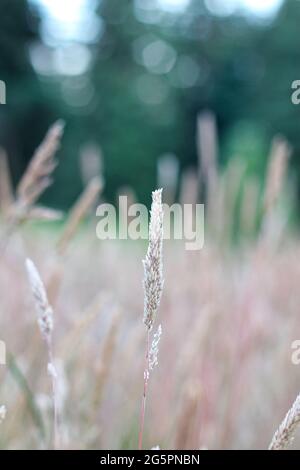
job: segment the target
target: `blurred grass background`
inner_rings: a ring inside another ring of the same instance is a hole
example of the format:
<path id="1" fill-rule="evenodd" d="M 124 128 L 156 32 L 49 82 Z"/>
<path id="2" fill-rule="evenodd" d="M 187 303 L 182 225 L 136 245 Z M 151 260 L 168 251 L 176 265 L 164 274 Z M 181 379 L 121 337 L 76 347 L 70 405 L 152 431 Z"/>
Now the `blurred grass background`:
<path id="1" fill-rule="evenodd" d="M 79 227 L 98 199 L 115 202 L 118 194 L 128 195 L 128 202 L 149 202 L 153 188 L 162 186 L 164 202 L 205 203 L 205 249 L 189 253 L 181 241 L 166 241 L 164 251 L 165 286 L 159 316 L 164 327 L 157 375 L 152 384 L 146 425 L 145 446 L 159 445 L 164 449 L 267 448 L 273 434 L 299 391 L 299 376 L 291 358 L 293 341 L 299 337 L 299 237 L 293 229 L 299 219 L 299 107 L 291 103 L 292 82 L 298 79 L 300 1 L 294 0 L 0 0 L 0 78 L 7 84 L 7 104 L 0 107 L 0 208 L 1 212 L 0 263 L 0 332 L 7 345 L 7 367 L 0 368 L 1 402 L 8 410 L 0 432 L 0 448 L 48 448 L 51 440 L 52 412 L 44 346 L 38 330 L 24 265 L 25 258 L 32 258 L 41 272 L 55 315 L 55 357 L 59 374 L 62 448 L 136 448 L 143 377 L 144 348 L 142 262 L 146 249 L 146 241 L 99 241 L 95 234 L 96 217 Z M 39 171 L 24 170 L 48 129 L 60 117 L 66 122 L 64 136 L 61 121 L 52 126 L 39 154 Z M 72 209 L 64 220 L 45 225 L 40 220 L 56 220 L 60 214 L 47 208 Z M 10 172 L 17 191 L 13 198 L 10 189 Z M 54 155 L 62 137 L 57 169 Z M 299 435 L 294 444 L 299 448 Z"/>

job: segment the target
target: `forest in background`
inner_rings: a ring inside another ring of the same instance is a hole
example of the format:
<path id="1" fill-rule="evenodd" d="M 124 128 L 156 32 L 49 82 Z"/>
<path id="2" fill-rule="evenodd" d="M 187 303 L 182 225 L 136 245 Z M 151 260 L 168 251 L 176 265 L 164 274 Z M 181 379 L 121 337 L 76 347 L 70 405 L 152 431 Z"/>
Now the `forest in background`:
<path id="1" fill-rule="evenodd" d="M 80 154 L 94 148 L 102 155 L 103 169 L 106 184 L 104 194 L 107 200 L 114 201 L 120 188 L 131 187 L 141 202 L 149 202 L 149 195 L 157 183 L 157 165 L 160 158 L 167 154 L 176 155 L 180 172 L 197 166 L 196 131 L 197 115 L 208 108 L 216 117 L 220 145 L 219 152 L 219 167 L 224 168 L 231 159 L 242 159 L 247 173 L 263 181 L 271 139 L 278 133 L 284 135 L 294 149 L 290 163 L 294 181 L 299 179 L 300 136 L 298 127 L 299 107 L 291 103 L 291 83 L 299 77 L 300 52 L 297 41 L 300 16 L 300 3 L 294 0 L 286 0 L 273 21 L 256 21 L 244 15 L 214 16 L 206 7 L 204 1 L 192 0 L 183 14 L 158 11 L 154 1 L 103 0 L 90 3 L 100 24 L 99 33 L 76 42 L 49 40 L 45 42 L 42 32 L 43 16 L 36 3 L 24 0 L 0 0 L 0 78 L 7 83 L 7 104 L 0 107 L 0 143 L 7 151 L 14 182 L 18 181 L 35 149 L 45 134 L 49 125 L 59 118 L 67 121 L 61 163 L 57 170 L 55 183 L 46 193 L 43 201 L 55 207 L 69 208 L 82 190 L 83 184 L 80 168 Z M 81 67 L 85 59 L 88 65 Z"/>

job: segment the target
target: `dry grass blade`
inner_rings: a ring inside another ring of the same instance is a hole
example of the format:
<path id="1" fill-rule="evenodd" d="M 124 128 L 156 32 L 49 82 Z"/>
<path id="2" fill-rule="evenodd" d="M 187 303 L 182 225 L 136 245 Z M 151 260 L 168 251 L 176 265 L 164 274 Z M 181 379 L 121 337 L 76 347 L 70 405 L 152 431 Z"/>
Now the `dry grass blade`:
<path id="1" fill-rule="evenodd" d="M 175 201 L 178 182 L 179 170 L 179 162 L 177 158 L 174 154 L 165 154 L 160 157 L 158 161 L 157 171 L 158 186 L 164 188 L 164 200 L 166 204 L 172 205 Z"/>
<path id="2" fill-rule="evenodd" d="M 31 416 L 40 434 L 43 441 L 44 441 L 46 436 L 45 427 L 42 416 L 36 402 L 34 394 L 30 388 L 26 379 L 26 378 L 18 365 L 16 360 L 12 353 L 8 353 L 8 369 L 21 391 L 25 398 L 27 406 L 27 409 Z"/>
<path id="3" fill-rule="evenodd" d="M 103 183 L 101 177 L 96 177 L 92 179 L 83 193 L 75 204 L 70 214 L 64 230 L 62 235 L 59 240 L 57 244 L 57 250 L 60 255 L 64 254 L 66 250 L 69 243 L 75 234 L 77 229 L 81 222 L 92 207 L 101 191 L 103 187 Z"/>
<path id="4" fill-rule="evenodd" d="M 281 137 L 275 137 L 272 144 L 271 153 L 267 172 L 263 203 L 263 215 L 261 231 L 261 243 L 276 243 L 279 239 L 285 224 L 282 208 L 279 204 L 282 198 L 289 157 L 291 153 L 291 148 L 285 139 Z"/>
<path id="5" fill-rule="evenodd" d="M 52 264 L 49 268 L 49 272 L 47 282 L 46 280 L 46 285 L 48 296 L 49 301 L 52 306 L 55 306 L 60 290 L 64 272 L 64 269 L 62 259 L 55 256 L 53 258 Z"/>
<path id="6" fill-rule="evenodd" d="M 209 111 L 206 111 L 198 116 L 197 127 L 197 145 L 199 165 L 201 169 L 207 188 L 207 196 L 208 204 L 211 205 L 216 188 L 218 175 L 217 164 L 218 143 L 215 117 L 213 113 Z"/>
<path id="7" fill-rule="evenodd" d="M 7 155 L 4 149 L 0 148 L 0 208 L 4 215 L 7 216 L 13 204 L 14 200 L 10 173 L 8 164 Z"/>
<path id="8" fill-rule="evenodd" d="M 287 448 L 292 442 L 296 430 L 300 424 L 300 393 L 295 401 L 277 430 L 274 435 L 268 450 L 283 450 Z"/>
<path id="9" fill-rule="evenodd" d="M 276 137 L 273 141 L 269 163 L 267 174 L 267 178 L 266 182 L 264 198 L 264 209 L 266 213 L 269 213 L 276 204 L 280 196 L 283 187 L 287 166 L 288 160 L 291 153 L 291 149 L 289 145 L 286 140 L 281 137 Z"/>
<path id="10" fill-rule="evenodd" d="M 104 386 L 107 381 L 110 372 L 112 360 L 115 349 L 118 330 L 120 323 L 120 313 L 121 312 L 117 311 L 113 314 L 113 318 L 108 332 L 105 339 L 100 357 L 100 361 L 96 367 L 96 380 L 94 386 L 94 404 L 96 410 L 101 402 L 103 394 Z"/>
<path id="11" fill-rule="evenodd" d="M 183 173 L 181 178 L 180 187 L 180 202 L 182 205 L 187 204 L 195 204 L 198 202 L 199 188 L 199 182 L 196 170 L 193 168 L 187 168 Z"/>
<path id="12" fill-rule="evenodd" d="M 83 146 L 80 152 L 80 166 L 82 177 L 83 182 L 85 186 L 93 179 L 93 177 L 97 176 L 101 177 L 103 173 L 103 158 L 101 149 L 98 145 L 93 143 L 88 144 Z"/>
<path id="13" fill-rule="evenodd" d="M 178 428 L 176 432 L 176 436 L 175 440 L 177 449 L 190 449 L 191 441 L 195 441 L 195 432 L 199 418 L 199 406 L 201 397 L 201 393 L 202 389 L 199 383 L 195 382 L 196 383 L 188 383 L 184 392 L 184 397 L 181 414 L 178 418 Z M 196 442 L 192 442 L 195 447 L 200 444 Z"/>
<path id="14" fill-rule="evenodd" d="M 63 339 L 59 347 L 59 353 L 60 357 L 67 357 L 73 354 L 73 349 L 75 343 L 77 347 L 84 340 L 85 336 L 84 334 L 91 325 L 100 315 L 105 304 L 109 300 L 110 296 L 105 294 L 101 293 L 94 298 L 84 311 L 79 315 L 73 327 L 67 335 Z"/>
<path id="15" fill-rule="evenodd" d="M 257 219 L 257 215 L 259 203 L 259 185 L 257 179 L 253 178 L 249 178 L 245 183 L 243 190 L 242 197 L 240 212 L 240 223 L 244 234 L 253 234 L 255 230 L 255 226 Z"/>

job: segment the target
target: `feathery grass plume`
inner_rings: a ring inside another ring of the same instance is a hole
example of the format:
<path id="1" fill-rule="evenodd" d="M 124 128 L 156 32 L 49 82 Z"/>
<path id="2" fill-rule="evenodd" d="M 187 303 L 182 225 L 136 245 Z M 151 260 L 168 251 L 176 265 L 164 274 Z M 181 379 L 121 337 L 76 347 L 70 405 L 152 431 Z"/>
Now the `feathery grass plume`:
<path id="1" fill-rule="evenodd" d="M 299 427 L 300 423 L 300 394 L 299 394 L 277 430 L 274 435 L 269 447 L 269 450 L 284 450 L 292 443 L 296 429 Z"/>
<path id="2" fill-rule="evenodd" d="M 49 304 L 46 292 L 44 285 L 36 268 L 33 262 L 29 258 L 26 261 L 26 267 L 30 284 L 34 299 L 37 313 L 38 317 L 38 322 L 42 336 L 47 341 L 51 341 L 52 337 L 53 325 L 53 312 L 52 308 Z"/>
<path id="3" fill-rule="evenodd" d="M 47 187 L 52 184 L 51 175 L 58 164 L 54 157 L 55 153 L 58 151 L 64 128 L 64 122 L 60 120 L 51 126 L 45 138 L 34 154 L 17 188 L 17 202 L 20 207 L 25 210 L 33 205 Z"/>
<path id="4" fill-rule="evenodd" d="M 159 326 L 158 332 L 154 335 L 151 350 L 150 347 L 150 333 L 152 329 L 159 306 L 163 288 L 163 263 L 162 258 L 163 236 L 163 218 L 162 195 L 162 189 L 152 192 L 152 201 L 150 217 L 149 232 L 149 242 L 146 257 L 143 262 L 144 270 L 144 279 L 143 283 L 144 289 L 144 313 L 143 320 L 147 329 L 146 352 L 145 359 L 144 380 L 143 393 L 140 417 L 140 426 L 138 442 L 138 449 L 142 449 L 145 416 L 147 392 L 150 372 L 157 363 L 158 345 L 161 333 L 161 326 Z"/>
<path id="5" fill-rule="evenodd" d="M 162 193 L 162 189 L 152 192 L 152 202 L 150 218 L 149 235 L 149 244 L 145 260 L 143 261 L 144 271 L 144 280 L 143 284 L 144 288 L 144 323 L 149 330 L 152 329 L 156 314 L 159 306 L 163 288 L 163 276 L 162 272 L 163 266 L 162 256 L 163 236 L 163 222 Z"/>
<path id="6" fill-rule="evenodd" d="M 59 446 L 58 425 L 57 390 L 57 373 L 55 367 L 53 358 L 52 337 L 54 323 L 53 320 L 53 310 L 49 303 L 45 288 L 40 276 L 33 262 L 29 258 L 26 261 L 26 266 L 28 277 L 34 300 L 38 318 L 38 323 L 42 336 L 46 343 L 48 354 L 48 363 L 47 370 L 52 382 L 52 394 L 54 414 L 54 447 L 55 449 Z"/>
<path id="7" fill-rule="evenodd" d="M 3 422 L 6 416 L 6 412 L 7 412 L 5 405 L 1 405 L 0 408 L 0 423 Z"/>
<path id="8" fill-rule="evenodd" d="M 14 201 L 12 186 L 11 179 L 7 157 L 7 155 L 4 149 L 0 148 L 0 209 L 4 216 L 8 216 Z"/>
<path id="9" fill-rule="evenodd" d="M 46 214 L 40 210 L 35 211 L 34 205 L 46 188 L 52 184 L 51 174 L 52 174 L 57 165 L 57 161 L 53 158 L 59 147 L 64 128 L 64 122 L 60 120 L 51 126 L 45 138 L 34 154 L 26 170 L 17 187 L 16 198 L 10 208 L 8 215 L 8 219 L 3 236 L 1 237 L 0 250 L 4 250 L 10 237 L 18 226 L 30 219 L 37 217 L 38 219 L 49 220 L 49 213 Z M 52 214 L 51 219 L 53 218 L 54 214 Z"/>
<path id="10" fill-rule="evenodd" d="M 63 232 L 57 244 L 57 250 L 60 255 L 64 254 L 67 248 L 69 243 L 75 234 L 77 229 L 81 222 L 92 207 L 103 188 L 103 180 L 97 176 L 92 179 L 72 209 Z"/>

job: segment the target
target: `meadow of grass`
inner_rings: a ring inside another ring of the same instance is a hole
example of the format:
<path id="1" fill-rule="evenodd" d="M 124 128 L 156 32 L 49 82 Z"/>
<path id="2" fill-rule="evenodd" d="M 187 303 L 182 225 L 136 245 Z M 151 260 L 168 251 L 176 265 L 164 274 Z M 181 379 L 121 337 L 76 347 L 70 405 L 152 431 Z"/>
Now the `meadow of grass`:
<path id="1" fill-rule="evenodd" d="M 163 449 L 267 449 L 275 432 L 300 390 L 299 368 L 291 362 L 292 341 L 299 339 L 300 323 L 300 245 L 299 234 L 289 228 L 286 214 L 289 208 L 285 199 L 286 170 L 289 148 L 282 139 L 275 139 L 265 183 L 261 191 L 257 181 L 243 180 L 243 168 L 235 161 L 221 176 L 215 166 L 212 122 L 206 116 L 200 126 L 202 141 L 211 134 L 202 151 L 202 169 L 205 179 L 207 197 L 205 248 L 198 251 L 186 251 L 182 241 L 165 241 L 163 249 L 163 291 L 153 332 L 162 324 L 158 363 L 152 372 L 147 388 L 143 448 L 158 446 Z M 6 406 L 6 415 L 0 425 L 0 448 L 5 449 L 137 449 L 144 375 L 146 329 L 143 324 L 144 296 L 142 281 L 144 276 L 142 261 L 147 251 L 147 242 L 97 240 L 94 214 L 77 235 L 79 224 L 95 204 L 102 187 L 102 179 L 95 175 L 68 218 L 56 230 L 34 228 L 32 219 L 52 220 L 60 217 L 60 213 L 36 206 L 38 198 L 48 185 L 55 166 L 53 158 L 62 134 L 62 125 L 58 122 L 50 132 L 13 197 L 3 152 L 1 157 L 0 194 L 2 198 L 0 277 L 0 339 L 6 343 L 6 365 L 0 366 L 0 405 Z M 54 327 L 49 330 L 37 322 L 34 300 L 25 266 L 28 257 L 34 262 L 45 289 L 45 293 L 33 292 L 42 309 L 49 315 L 48 304 L 53 312 Z M 300 446 L 300 435 L 296 429 L 300 414 L 297 402 L 283 424 L 275 447 L 283 447 L 295 432 L 294 447 Z M 199 178 L 190 174 L 184 176 L 185 196 L 189 201 L 197 194 L 193 189 Z M 56 407 L 58 440 L 54 441 L 53 402 Z M 232 235 L 235 229 L 239 232 L 238 243 Z M 49 358 L 49 333 L 51 329 L 51 354 Z M 166 198 L 170 188 L 163 187 Z"/>

